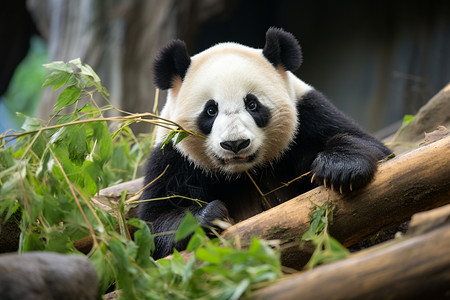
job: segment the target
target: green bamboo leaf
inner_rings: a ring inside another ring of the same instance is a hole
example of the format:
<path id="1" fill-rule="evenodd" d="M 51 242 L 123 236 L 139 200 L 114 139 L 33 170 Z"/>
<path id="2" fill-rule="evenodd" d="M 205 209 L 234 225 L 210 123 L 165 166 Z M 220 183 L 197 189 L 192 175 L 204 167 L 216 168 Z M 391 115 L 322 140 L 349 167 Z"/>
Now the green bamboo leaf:
<path id="1" fill-rule="evenodd" d="M 53 86 L 53 91 L 57 90 L 59 88 L 67 83 L 71 75 L 70 73 L 61 71 L 54 71 L 48 75 L 42 86 L 42 87 Z"/>
<path id="2" fill-rule="evenodd" d="M 94 195 L 97 193 L 98 189 L 96 182 L 93 179 L 89 174 L 84 174 L 84 186 L 87 191 L 90 195 Z"/>
<path id="3" fill-rule="evenodd" d="M 69 64 L 62 61 L 55 61 L 53 62 L 48 64 L 44 64 L 43 66 L 48 69 L 57 71 L 61 71 L 69 73 L 73 71 L 72 70 Z"/>
<path id="4" fill-rule="evenodd" d="M 250 286 L 250 280 L 246 279 L 243 279 L 235 288 L 233 293 L 229 299 L 235 300 L 240 299 L 240 298 Z"/>
<path id="5" fill-rule="evenodd" d="M 111 136 L 110 136 L 106 122 L 100 122 L 95 125 L 94 129 L 94 133 L 96 137 L 98 150 L 98 153 L 97 153 L 101 163 L 104 163 L 111 159 L 113 152 L 114 147 Z"/>
<path id="6" fill-rule="evenodd" d="M 182 282 L 185 283 L 186 283 L 192 278 L 196 260 L 194 256 L 192 256 L 188 262 L 187 262 L 185 267 L 185 271 L 182 277 Z"/>
<path id="7" fill-rule="evenodd" d="M 188 212 L 182 220 L 176 233 L 174 239 L 176 242 L 181 240 L 185 238 L 193 232 L 199 225 L 198 221 L 192 214 Z"/>
<path id="8" fill-rule="evenodd" d="M 75 58 L 77 59 L 70 60 L 68 64 L 70 65 L 74 65 L 76 68 L 81 69 L 82 65 L 81 59 L 79 58 Z M 73 70 L 73 67 L 72 68 Z"/>
<path id="9" fill-rule="evenodd" d="M 150 265 L 151 263 L 149 258 L 149 254 L 153 252 L 155 248 L 154 242 L 150 232 L 150 229 L 144 221 L 136 219 L 130 219 L 127 223 L 132 226 L 139 228 L 134 234 L 134 241 L 138 247 L 138 251 L 136 257 L 136 262 L 139 266 L 144 268 Z"/>
<path id="10" fill-rule="evenodd" d="M 71 105 L 75 103 L 79 98 L 81 94 L 81 89 L 75 86 L 69 86 L 60 94 L 57 100 L 57 102 L 53 110 L 53 111 L 57 111 L 63 108 Z"/>
<path id="11" fill-rule="evenodd" d="M 174 145 L 176 145 L 182 141 L 182 140 L 188 136 L 189 136 L 189 133 L 185 131 L 180 131 L 182 132 L 179 132 L 176 139 L 174 143 Z"/>
<path id="12" fill-rule="evenodd" d="M 197 259 L 214 264 L 220 264 L 221 260 L 220 256 L 213 252 L 208 249 L 204 248 L 200 248 L 195 251 L 195 255 Z"/>
<path id="13" fill-rule="evenodd" d="M 14 164 L 14 160 L 10 150 L 12 149 L 1 149 L 0 152 L 0 172 L 9 168 L 13 166 Z"/>
<path id="14" fill-rule="evenodd" d="M 127 255 L 125 247 L 119 240 L 113 239 L 114 240 L 110 240 L 108 247 L 111 251 L 115 258 L 120 268 L 122 268 L 128 272 L 135 273 L 137 270 L 133 268 L 131 264 Z"/>
<path id="15" fill-rule="evenodd" d="M 99 178 L 101 178 L 102 174 L 102 169 L 98 162 L 94 161 L 87 160 L 83 162 L 83 165 L 80 171 L 79 175 L 85 188 L 86 188 L 91 195 L 94 195 L 97 191 L 98 190 Z"/>
<path id="16" fill-rule="evenodd" d="M 80 87 L 80 81 L 77 74 L 70 74 L 70 75 L 66 83 L 69 86 L 75 86 Z"/>
<path id="17" fill-rule="evenodd" d="M 403 130 L 414 118 L 414 116 L 412 115 L 405 115 L 403 119 L 401 127 L 400 126 L 399 130 Z"/>
<path id="18" fill-rule="evenodd" d="M 190 238 L 189 242 L 186 248 L 186 251 L 192 251 L 197 249 L 204 241 L 208 240 L 205 233 L 201 227 L 200 226 L 196 228 L 195 231 L 194 235 Z"/>
<path id="19" fill-rule="evenodd" d="M 17 113 L 18 116 L 21 117 L 25 118 L 25 120 L 22 126 L 20 127 L 25 131 L 32 131 L 39 130 L 41 127 L 40 121 L 36 118 L 25 115 L 21 113 Z"/>
<path id="20" fill-rule="evenodd" d="M 345 247 L 338 241 L 334 238 L 330 236 L 329 239 L 330 250 L 331 250 L 336 258 L 339 259 L 347 257 L 350 254 L 347 248 Z"/>
<path id="21" fill-rule="evenodd" d="M 169 132 L 164 138 L 163 142 L 161 144 L 161 149 L 164 149 L 173 139 L 177 133 L 177 132 L 173 130 Z"/>
<path id="22" fill-rule="evenodd" d="M 82 74 L 84 74 L 88 76 L 92 77 L 93 82 L 100 84 L 101 81 L 99 77 L 96 73 L 92 68 L 91 66 L 87 65 L 82 65 L 81 68 Z"/>
<path id="23" fill-rule="evenodd" d="M 174 250 L 173 256 L 171 260 L 170 268 L 172 273 L 181 277 L 184 275 L 185 275 L 185 270 L 186 268 L 183 257 L 180 254 L 177 250 Z"/>
<path id="24" fill-rule="evenodd" d="M 77 83 L 76 86 L 81 89 L 85 89 L 91 87 L 95 85 L 95 83 L 92 77 L 79 73 L 81 74 L 76 74 Z"/>
<path id="25" fill-rule="evenodd" d="M 102 243 L 102 245 L 94 249 L 89 258 L 96 270 L 99 280 L 99 293 L 102 294 L 107 290 L 114 280 L 113 278 L 114 274 L 112 269 L 114 265 L 110 263 L 110 259 L 106 253 L 106 245 Z"/>

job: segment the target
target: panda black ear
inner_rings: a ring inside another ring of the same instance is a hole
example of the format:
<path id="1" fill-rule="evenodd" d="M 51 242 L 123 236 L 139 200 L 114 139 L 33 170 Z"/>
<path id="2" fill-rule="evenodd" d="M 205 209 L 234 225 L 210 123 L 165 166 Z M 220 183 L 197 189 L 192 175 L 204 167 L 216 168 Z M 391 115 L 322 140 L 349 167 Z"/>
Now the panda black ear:
<path id="1" fill-rule="evenodd" d="M 174 79 L 178 76 L 183 80 L 189 67 L 191 61 L 189 56 L 187 53 L 186 44 L 182 41 L 177 39 L 171 41 L 162 49 L 157 57 L 154 62 L 153 68 L 154 74 L 154 82 L 156 86 L 160 89 L 165 90 L 172 88 Z"/>
<path id="2" fill-rule="evenodd" d="M 290 33 L 286 32 L 282 29 L 271 27 L 266 33 L 266 41 L 265 45 L 263 49 L 263 54 L 272 64 L 276 68 L 281 65 L 286 71 L 293 71 L 297 70 L 300 66 L 302 62 L 302 55 L 300 46 L 298 42 L 294 36 Z"/>

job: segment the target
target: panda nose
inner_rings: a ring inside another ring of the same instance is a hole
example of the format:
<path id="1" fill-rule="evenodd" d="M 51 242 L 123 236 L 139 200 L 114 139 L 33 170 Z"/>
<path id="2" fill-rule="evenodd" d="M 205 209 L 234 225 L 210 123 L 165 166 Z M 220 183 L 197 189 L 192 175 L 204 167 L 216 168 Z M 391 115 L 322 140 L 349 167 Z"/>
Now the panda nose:
<path id="1" fill-rule="evenodd" d="M 250 140 L 248 139 L 239 139 L 241 140 L 229 141 L 225 141 L 220 143 L 221 147 L 225 149 L 233 152 L 236 154 L 241 150 L 249 146 L 250 142 Z"/>

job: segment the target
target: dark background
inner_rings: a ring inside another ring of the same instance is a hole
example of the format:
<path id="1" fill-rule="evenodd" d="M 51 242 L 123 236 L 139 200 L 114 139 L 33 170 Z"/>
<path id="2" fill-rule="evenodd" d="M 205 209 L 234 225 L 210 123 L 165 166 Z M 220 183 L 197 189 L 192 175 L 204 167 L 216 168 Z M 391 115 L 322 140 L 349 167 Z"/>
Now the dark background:
<path id="1" fill-rule="evenodd" d="M 90 1 L 94 16 L 86 22 L 86 15 L 81 8 L 77 18 L 71 16 L 78 1 L 70 1 L 70 5 L 51 6 L 51 1 L 22 1 L 3 1 L 0 16 L 2 24 L 0 31 L 1 44 L 0 49 L 0 95 L 6 91 L 14 69 L 27 53 L 30 37 L 38 34 L 49 46 L 49 60 L 81 58 L 94 67 L 111 93 L 122 101 L 118 105 L 134 112 L 143 111 L 152 106 L 151 73 L 150 66 L 158 48 L 172 38 L 178 37 L 185 40 L 192 55 L 219 42 L 233 41 L 259 48 L 263 47 L 266 30 L 272 26 L 281 27 L 291 32 L 298 38 L 303 50 L 303 64 L 296 73 L 300 78 L 325 94 L 339 107 L 373 133 L 401 120 L 405 114 L 413 114 L 450 81 L 450 1 L 443 0 L 423 1 L 280 1 L 259 0 L 227 1 L 221 0 L 161 1 L 151 5 L 144 1 Z M 76 24 L 88 23 L 98 36 L 93 35 L 92 44 L 98 43 L 96 56 L 89 50 L 78 53 L 74 50 L 80 44 L 69 30 Z M 117 93 L 111 75 L 115 72 L 107 68 L 118 61 L 117 56 L 124 61 L 121 65 L 123 86 Z M 66 32 L 61 33 L 65 39 L 52 37 L 55 15 L 59 16 L 60 21 L 69 20 Z M 141 85 L 128 86 L 126 82 L 134 73 L 141 79 L 145 76 L 149 79 Z M 158 42 L 146 51 L 140 51 L 149 35 L 154 35 L 149 40 Z M 47 106 L 55 100 L 44 93 L 40 107 Z M 112 45 L 110 39 L 122 31 L 121 43 Z M 120 56 L 108 55 L 115 47 L 121 47 Z M 121 31 L 113 31 L 118 22 L 123 20 Z M 157 16 L 168 15 L 165 20 L 156 21 Z M 73 52 L 67 55 L 69 47 Z M 162 12 L 155 15 L 159 8 Z"/>

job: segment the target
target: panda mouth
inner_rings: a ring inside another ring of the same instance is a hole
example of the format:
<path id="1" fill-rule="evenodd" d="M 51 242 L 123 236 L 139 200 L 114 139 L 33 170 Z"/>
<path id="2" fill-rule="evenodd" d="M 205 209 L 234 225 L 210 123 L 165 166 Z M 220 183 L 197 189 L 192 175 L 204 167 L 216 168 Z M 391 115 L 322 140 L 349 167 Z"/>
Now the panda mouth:
<path id="1" fill-rule="evenodd" d="M 229 158 L 223 159 L 223 160 L 225 164 L 234 163 L 244 163 L 249 161 L 249 157 L 232 157 L 234 158 Z"/>
<path id="2" fill-rule="evenodd" d="M 256 157 L 257 155 L 257 153 L 256 153 L 249 156 L 236 156 L 229 158 L 219 158 L 220 161 L 224 164 L 240 164 L 252 162 Z"/>

